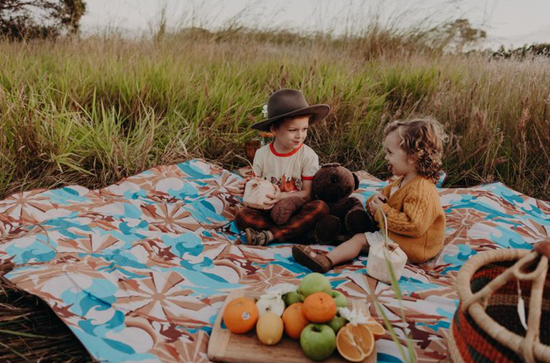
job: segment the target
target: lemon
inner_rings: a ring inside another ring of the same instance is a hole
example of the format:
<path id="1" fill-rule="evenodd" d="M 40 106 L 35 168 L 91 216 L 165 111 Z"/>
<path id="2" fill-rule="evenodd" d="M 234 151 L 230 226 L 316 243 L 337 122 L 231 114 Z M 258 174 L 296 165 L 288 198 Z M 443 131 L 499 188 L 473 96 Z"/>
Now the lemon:
<path id="1" fill-rule="evenodd" d="M 275 345 L 281 340 L 283 333 L 284 326 L 283 321 L 280 316 L 272 312 L 267 312 L 259 318 L 256 327 L 257 336 L 262 343 L 266 345 Z"/>

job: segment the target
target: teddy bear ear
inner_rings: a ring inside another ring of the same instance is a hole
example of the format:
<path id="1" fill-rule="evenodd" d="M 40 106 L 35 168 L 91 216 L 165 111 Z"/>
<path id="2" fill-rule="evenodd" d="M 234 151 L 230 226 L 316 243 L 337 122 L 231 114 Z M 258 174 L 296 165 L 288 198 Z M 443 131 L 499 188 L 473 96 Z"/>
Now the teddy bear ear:
<path id="1" fill-rule="evenodd" d="M 360 182 L 358 177 L 356 173 L 352 173 L 354 180 L 355 186 L 354 190 L 357 190 L 359 187 Z"/>

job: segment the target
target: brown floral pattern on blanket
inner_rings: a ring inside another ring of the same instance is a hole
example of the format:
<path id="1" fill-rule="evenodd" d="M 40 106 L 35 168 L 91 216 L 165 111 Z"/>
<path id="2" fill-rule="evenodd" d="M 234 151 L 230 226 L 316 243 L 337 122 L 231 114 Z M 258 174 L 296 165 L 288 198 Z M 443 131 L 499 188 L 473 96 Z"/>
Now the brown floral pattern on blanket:
<path id="1" fill-rule="evenodd" d="M 100 190 L 91 190 L 78 186 L 18 193 L 0 202 L 0 265 L 16 267 L 3 277 L 20 288 L 43 299 L 72 330 L 96 360 L 108 362 L 138 361 L 143 362 L 207 361 L 206 350 L 213 322 L 229 291 L 242 288 L 259 291 L 280 283 L 295 283 L 309 271 L 293 261 L 290 245 L 278 244 L 267 247 L 247 246 L 232 221 L 242 199 L 231 194 L 237 187 L 240 176 L 200 160 L 192 160 L 178 165 L 157 167 Z M 550 227 L 550 204 L 521 194 L 497 183 L 466 189 L 439 189 L 447 217 L 447 236 L 444 251 L 426 265 L 408 265 L 399 282 L 407 321 L 401 321 L 400 306 L 391 287 L 365 276 L 367 258 L 363 257 L 326 273 L 334 288 L 353 298 L 364 299 L 371 303 L 375 295 L 405 346 L 405 335 L 411 338 L 419 362 L 447 361 L 447 339 L 451 318 L 457 306 L 457 296 L 453 285 L 459 268 L 471 256 L 481 251 L 503 248 L 530 248 L 534 243 L 548 238 Z M 378 362 L 403 361 L 389 334 L 377 342 Z M 361 187 L 356 196 L 364 200 L 386 183 L 361 171 Z M 371 314 L 380 320 L 376 307 L 371 304 Z M 325 251 L 331 247 L 317 246 Z"/>

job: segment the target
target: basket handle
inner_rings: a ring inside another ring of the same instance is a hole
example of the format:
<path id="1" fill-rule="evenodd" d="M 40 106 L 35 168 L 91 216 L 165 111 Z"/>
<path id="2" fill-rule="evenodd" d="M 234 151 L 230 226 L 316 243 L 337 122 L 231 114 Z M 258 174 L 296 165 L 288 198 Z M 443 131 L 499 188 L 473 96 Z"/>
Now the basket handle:
<path id="1" fill-rule="evenodd" d="M 383 233 L 382 231 L 384 238 L 384 244 L 387 249 L 390 249 L 390 246 L 388 242 L 388 227 L 387 218 L 385 213 L 381 205 L 380 205 L 377 210 L 376 213 L 383 216 L 383 226 L 384 224 Z M 381 221 L 382 223 L 382 218 Z"/>
<path id="2" fill-rule="evenodd" d="M 376 212 L 378 215 L 382 215 L 383 219 L 383 230 L 380 232 L 383 234 L 384 240 L 384 247 L 391 252 L 395 251 L 396 249 L 400 247 L 399 244 L 396 243 L 390 240 L 389 241 L 388 225 L 387 216 L 382 207 L 383 206 L 379 206 Z M 382 219 L 380 219 L 380 223 L 382 223 Z"/>
<path id="3" fill-rule="evenodd" d="M 534 245 L 534 250 L 541 254 L 545 256 L 550 260 L 550 240 L 546 240 L 538 243 Z"/>
<path id="4" fill-rule="evenodd" d="M 530 303 L 528 315 L 527 333 L 524 339 L 524 343 L 520 345 L 519 351 L 512 346 L 509 341 L 499 338 L 498 332 L 494 332 L 488 331 L 487 333 L 498 341 L 503 345 L 515 351 L 518 355 L 522 355 L 527 363 L 535 363 L 534 349 L 535 344 L 539 344 L 540 323 L 542 303 L 543 291 L 548 269 L 548 263 L 549 259 L 544 252 L 539 254 L 540 246 L 533 251 L 525 255 L 511 267 L 494 279 L 478 292 L 465 300 L 462 306 L 462 311 L 468 311 L 473 315 L 471 309 L 480 306 L 485 310 L 488 300 L 492 294 L 505 284 L 513 277 L 519 280 L 527 280 L 532 281 Z M 534 272 L 528 273 L 523 272 L 525 268 L 534 263 L 540 255 L 542 255 Z M 544 242 L 535 246 L 541 245 L 546 252 L 550 249 L 550 242 Z M 493 320 L 487 315 L 484 319 L 492 322 Z"/>

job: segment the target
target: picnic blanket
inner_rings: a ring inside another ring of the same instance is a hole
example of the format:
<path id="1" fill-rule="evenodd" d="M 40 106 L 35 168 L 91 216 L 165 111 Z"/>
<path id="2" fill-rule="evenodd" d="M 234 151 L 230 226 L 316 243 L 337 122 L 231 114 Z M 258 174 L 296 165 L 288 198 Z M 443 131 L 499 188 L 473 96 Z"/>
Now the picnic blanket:
<path id="1" fill-rule="evenodd" d="M 264 290 L 279 283 L 295 283 L 310 271 L 294 262 L 289 244 L 277 244 L 264 247 L 247 246 L 232 220 L 242 200 L 229 193 L 237 188 L 240 176 L 201 160 L 191 160 L 177 165 L 156 167 L 100 190 L 90 190 L 80 186 L 71 186 L 54 190 L 37 190 L 15 194 L 0 202 L 0 265 L 13 263 L 16 267 L 3 277 L 19 288 L 44 300 L 72 331 L 95 359 L 104 362 L 208 362 L 206 351 L 212 326 L 226 296 L 234 289 Z M 499 183 L 464 189 L 439 189 L 447 218 L 446 242 L 442 254 L 425 265 L 408 264 L 399 282 L 406 319 L 402 322 L 399 304 L 391 287 L 366 276 L 367 258 L 363 256 L 326 274 L 333 287 L 351 298 L 373 301 L 374 294 L 391 321 L 405 348 L 405 334 L 411 339 L 419 362 L 446 361 L 450 322 L 458 304 L 454 283 L 459 269 L 469 257 L 482 251 L 505 248 L 531 249 L 534 243 L 548 238 L 550 230 L 550 203 L 525 196 Z M 377 342 L 378 362 L 398 362 L 404 360 L 389 335 Z M 361 171 L 361 184 L 356 196 L 364 200 L 387 183 Z M 379 320 L 380 314 L 371 303 L 370 313 Z"/>

